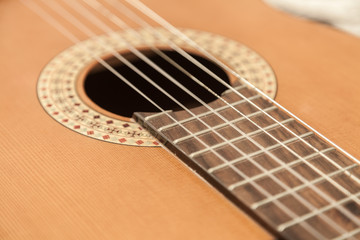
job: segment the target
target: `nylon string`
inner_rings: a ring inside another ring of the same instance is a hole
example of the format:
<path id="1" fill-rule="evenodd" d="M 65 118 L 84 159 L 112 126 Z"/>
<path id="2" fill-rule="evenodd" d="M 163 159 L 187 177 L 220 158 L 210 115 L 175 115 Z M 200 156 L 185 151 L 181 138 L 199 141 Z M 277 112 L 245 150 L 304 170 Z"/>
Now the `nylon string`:
<path id="1" fill-rule="evenodd" d="M 56 11 L 60 11 L 61 15 L 64 16 L 77 26 L 84 27 L 81 23 L 72 17 L 69 13 L 65 11 L 56 4 L 50 4 L 53 6 L 58 7 Z M 196 115 L 195 115 L 170 95 L 168 94 L 156 84 L 151 80 L 145 76 L 145 79 L 148 81 L 157 88 L 164 93 L 168 95 L 167 96 L 178 104 L 189 113 L 196 117 Z M 119 54 L 113 51 L 112 53 L 126 64 L 142 76 L 144 77 L 144 74 L 143 74 L 137 69 L 133 66 L 128 61 L 124 61 L 124 58 L 118 55 Z M 297 216 L 289 209 L 277 200 L 276 201 L 292 218 L 296 218 Z M 256 185 L 256 188 L 261 192 L 268 197 L 271 197 L 271 194 L 270 194 L 263 189 L 257 184 L 256 183 L 252 183 L 252 185 Z M 231 166 L 232 169 L 237 172 L 241 176 L 246 178 L 246 176 L 233 166 Z M 276 178 L 274 178 L 271 174 L 270 177 L 285 187 L 287 187 L 287 186 Z M 211 150 L 220 158 L 221 158 L 223 162 L 226 162 L 226 160 L 211 148 L 210 150 Z M 308 226 L 304 228 L 306 228 L 310 231 L 314 232 L 314 230 L 308 228 L 311 226 L 304 222 L 303 225 L 307 225 Z M 87 33 L 91 34 L 91 31 L 87 28 L 86 27 L 82 30 Z M 208 127 L 211 127 L 208 125 L 200 119 L 198 118 L 201 121 Z M 218 136 L 222 137 L 225 141 L 227 140 L 220 135 Z M 202 140 L 201 142 L 206 146 L 207 146 Z M 92 18 L 95 16 L 89 16 L 88 17 Z M 234 148 L 238 150 L 234 145 L 233 146 Z M 241 151 L 240 153 L 244 154 L 246 154 Z M 314 233 L 318 236 L 320 234 Z M 196 139 L 200 140 L 200 139 L 196 137 Z M 187 132 L 191 133 L 190 131 Z M 306 201 L 305 204 L 306 206 Z"/>
<path id="2" fill-rule="evenodd" d="M 86 17 L 90 20 L 90 19 L 96 22 L 97 23 L 96 25 L 100 28 L 104 28 L 108 31 L 112 31 L 106 25 L 100 22 L 100 25 L 98 19 L 94 18 L 96 16 L 92 15 L 89 15 L 89 12 L 87 11 L 85 12 L 79 12 L 84 14 L 81 14 Z M 149 63 L 149 59 L 144 59 L 144 57 L 142 54 L 139 56 L 140 53 L 131 46 L 131 48 L 130 50 L 136 54 L 139 57 L 145 61 L 158 70 L 157 66 L 154 66 L 154 63 L 151 62 Z M 85 8 L 80 8 L 79 5 L 75 4 L 75 5 L 70 3 L 69 1 L 66 1 L 70 7 L 74 7 L 76 5 L 78 6 L 77 10 L 79 11 L 79 9 L 83 10 Z M 288 187 L 283 183 L 277 179 L 272 176 L 269 177 L 271 177 L 282 186 L 286 188 Z M 162 71 L 160 69 L 160 71 L 164 76 L 165 74 L 167 78 L 173 82 L 174 80 L 175 79 L 171 79 L 171 77 Z M 187 110 L 187 112 L 193 115 L 191 112 L 182 105 L 180 105 L 183 109 Z M 250 140 L 258 146 L 260 147 L 261 146 L 251 139 L 247 138 Z M 233 146 L 237 151 L 238 149 L 230 142 L 229 141 L 229 145 Z M 159 86 L 156 86 L 158 89 L 164 93 L 164 90 L 159 88 Z M 226 139 L 221 136 L 222 135 L 216 134 L 218 135 L 224 140 L 226 141 Z M 291 169 L 290 170 L 290 171 L 296 174 L 298 174 L 296 172 Z M 274 157 L 276 157 L 270 153 L 268 154 Z M 170 95 L 170 97 L 173 101 L 174 100 Z M 200 103 L 205 106 L 203 102 Z M 349 213 L 344 213 L 347 215 L 349 215 Z M 153 84 L 155 83 L 151 82 L 152 85 L 155 85 Z M 178 103 L 180 102 L 176 101 L 177 104 L 180 104 Z M 104 13 L 108 11 L 102 11 Z M 280 142 L 281 144 L 285 146 L 285 145 Z M 285 165 L 288 170 L 289 168 Z M 206 123 L 205 125 L 209 127 Z M 241 132 L 239 132 L 242 134 L 245 134 Z M 218 113 L 215 113 L 219 116 L 221 116 L 217 114 Z M 193 96 L 191 93 L 189 94 Z M 278 160 L 281 164 L 280 160 Z M 124 24 L 123 22 L 122 26 Z M 302 202 L 304 202 L 303 199 Z M 133 70 L 133 65 L 132 68 Z"/>
<path id="3" fill-rule="evenodd" d="M 107 10 L 101 6 L 96 0 L 94 1 L 87 0 L 89 1 L 84 1 L 86 2 L 93 7 L 101 7 L 102 9 L 102 11 L 98 11 L 104 14 L 107 13 L 107 14 L 111 12 Z M 98 61 L 112 72 L 118 77 L 122 80 L 124 81 L 123 77 L 118 76 L 120 75 L 119 73 L 115 74 L 114 71 L 116 71 L 110 67 L 112 66 L 106 66 L 106 62 L 98 58 L 94 58 Z M 115 19 L 117 25 L 122 28 L 127 28 L 130 26 L 125 25 L 124 22 L 120 21 L 119 22 L 119 18 L 114 18 L 114 16 L 113 15 L 110 19 L 115 23 Z M 115 56 L 128 65 L 128 63 L 135 72 L 134 67 L 135 66 L 131 66 L 131 63 L 127 62 L 127 60 L 122 57 L 117 53 L 113 55 Z M 157 69 L 159 68 L 155 65 L 155 67 L 148 58 L 147 60 L 146 57 L 142 55 L 143 56 L 140 55 L 142 59 L 148 63 L 150 65 L 151 65 L 159 71 L 163 71 L 161 69 Z M 82 30 L 88 34 L 91 37 L 93 33 L 92 32 L 87 30 L 87 28 L 83 28 Z M 185 92 L 189 93 L 187 89 L 183 89 L 185 88 L 180 84 L 175 84 L 179 87 L 182 88 Z M 138 54 L 142 54 L 135 49 L 133 49 L 133 46 L 129 46 L 130 51 L 131 50 L 133 50 Z M 140 74 L 138 68 L 136 71 L 140 75 L 144 77 L 144 79 L 148 80 L 150 80 L 143 76 L 145 75 L 141 73 Z M 165 111 L 162 109 L 152 101 L 149 101 L 162 111 Z M 192 114 L 194 114 L 188 109 L 187 109 L 183 106 L 181 106 L 182 108 Z M 78 42 L 80 41 L 77 39 L 74 41 L 74 38 L 72 37 L 69 38 L 74 42 Z M 97 22 L 95 21 L 96 22 L 98 26 L 102 24 L 103 26 L 101 27 L 104 27 L 103 23 L 102 23 L 98 21 Z M 200 100 L 198 98 L 191 93 L 193 98 L 194 97 L 196 100 Z M 148 98 L 150 97 L 145 97 L 144 94 L 140 94 L 148 100 L 152 100 Z M 214 109 L 210 109 L 213 113 L 218 115 L 220 115 L 216 113 L 218 112 L 214 112 Z M 130 87 L 134 88 L 134 86 L 131 86 L 131 82 L 130 85 L 128 81 L 126 82 Z M 157 49 L 156 53 L 161 53 L 161 51 Z M 206 103 L 202 102 L 199 103 L 204 104 L 202 105 L 206 106 Z M 165 77 L 170 78 L 171 78 L 170 74 Z M 110 32 L 112 32 L 112 30 L 110 29 L 106 29 Z M 169 79 L 173 81 L 173 82 L 177 80 L 173 79 Z M 59 28 L 58 25 L 60 24 L 56 24 L 58 29 Z M 69 1 L 64 1 L 67 2 L 69 5 Z M 165 113 L 170 116 L 166 111 Z M 186 131 L 187 129 L 182 126 Z M 75 5 L 71 5 L 72 8 Z M 112 49 L 112 52 L 114 52 L 114 49 Z M 194 134 L 192 133 L 188 131 L 190 134 Z M 86 14 L 83 16 L 88 15 L 88 16 L 90 15 Z M 164 91 L 164 90 L 159 89 L 159 90 Z M 198 139 L 195 135 L 194 137 Z M 209 148 L 211 150 L 212 150 L 210 146 Z M 176 103 L 179 103 L 177 100 Z M 202 121 L 200 118 L 199 121 Z M 192 76 L 191 78 L 194 80 Z M 245 97 L 242 98 L 246 99 Z M 176 121 L 175 119 L 172 120 Z M 173 61 L 172 64 L 174 64 Z M 182 72 L 184 70 L 183 68 Z M 139 90 L 136 91 L 139 92 Z M 48 14 L 48 16 L 47 19 L 49 16 Z M 70 34 L 65 34 L 68 35 Z M 165 74 L 166 76 L 166 71 Z"/>
<path id="4" fill-rule="evenodd" d="M 101 4 L 99 3 L 95 0 L 83 0 L 92 6 L 95 9 L 104 14 L 106 13 L 109 14 L 109 13 L 111 14 L 110 11 L 106 9 L 102 8 Z M 161 53 L 162 52 L 157 49 L 156 48 L 154 49 L 159 51 L 154 51 L 160 55 Z M 111 16 L 111 19 L 116 19 L 116 16 L 112 15 Z M 126 25 L 123 21 L 121 24 L 122 25 Z M 322 154 L 323 153 L 318 150 L 316 151 L 319 152 Z M 347 190 L 345 189 L 342 190 L 346 192 Z M 116 22 L 122 21 L 118 19 L 117 19 L 118 21 Z M 195 77 L 191 76 L 192 79 L 195 79 L 193 78 Z M 321 170 L 319 173 L 322 174 Z M 153 48 L 151 45 L 150 47 L 153 49 Z M 180 69 L 183 71 L 184 71 L 184 69 Z M 219 97 L 217 94 L 216 96 L 219 98 Z M 296 137 L 297 135 L 293 133 Z M 133 13 L 132 16 L 135 16 Z M 198 82 L 202 83 L 199 81 L 197 81 L 198 84 Z M 134 31 L 134 32 L 138 34 L 138 33 Z M 116 3 L 120 4 L 119 2 Z M 129 28 L 128 26 L 125 27 Z M 228 104 L 227 102 L 224 103 Z M 247 99 L 244 97 L 243 97 L 243 98 Z M 205 104 L 203 103 L 202 103 L 203 105 Z M 312 166 L 313 165 L 309 166 L 312 167 Z M 127 11 L 122 11 L 125 12 Z M 136 18 L 139 19 L 141 18 Z M 335 183 L 337 184 L 336 181 Z M 163 56 L 162 54 L 161 56 Z M 189 74 L 188 72 L 187 74 Z M 197 80 L 196 78 L 195 80 Z M 260 110 L 262 110 L 261 108 Z M 312 146 L 311 144 L 310 146 Z M 113 2 L 114 4 L 114 1 Z"/>
<path id="5" fill-rule="evenodd" d="M 104 14 L 111 14 L 110 11 L 108 9 L 104 9 L 102 5 L 95 0 L 83 0 L 90 5 L 96 10 Z M 157 47 L 151 46 L 149 47 L 155 51 L 155 52 L 163 57 L 163 54 L 161 54 L 161 51 L 156 48 Z M 118 17 L 111 15 L 111 18 L 109 15 L 109 19 L 116 19 L 118 23 L 119 22 L 122 21 L 116 18 Z M 121 22 L 121 25 L 126 27 L 126 29 L 130 27 L 125 24 L 127 23 Z M 189 76 L 194 80 L 197 80 L 196 83 L 201 82 L 194 77 L 193 75 Z M 203 105 L 206 106 L 203 102 L 199 101 L 196 97 L 192 96 Z M 349 216 L 355 221 L 358 221 L 357 218 L 352 217 L 354 216 Z M 319 171 L 318 170 L 319 174 L 323 175 L 321 171 Z M 135 31 L 133 31 L 134 34 L 139 34 Z M 275 159 L 276 158 L 274 155 L 270 154 L 268 155 L 272 155 Z M 190 74 L 188 72 L 184 72 L 188 75 Z M 179 69 L 182 70 L 183 72 L 185 71 L 187 71 L 183 69 Z M 343 191 L 347 191 L 346 189 L 342 189 Z M 215 95 L 219 98 L 222 98 L 217 95 Z M 349 215 L 350 212 L 349 212 L 345 215 Z M 131 15 L 135 17 L 135 15 L 133 14 Z M 350 198 L 354 198 L 356 199 L 358 198 L 352 197 Z M 121 11 L 124 12 L 129 12 L 127 11 Z M 121 3 L 117 2 L 115 2 L 119 4 Z M 177 65 L 178 66 L 174 65 L 179 68 L 179 66 Z M 156 31 L 154 31 L 155 33 L 156 35 Z M 230 121 L 230 125 L 232 125 L 231 123 Z M 224 103 L 228 104 L 227 102 Z M 120 9 L 118 8 L 117 8 L 115 9 Z M 139 18 L 138 18 L 136 19 L 141 19 Z M 172 64 L 174 64 L 173 61 Z M 309 166 L 312 167 L 312 165 Z M 303 180 L 305 179 L 303 178 L 302 178 Z M 284 185 L 280 184 L 281 185 L 283 186 Z M 292 190 L 288 191 L 291 192 L 291 191 Z M 219 116 L 218 113 L 217 115 Z M 336 181 L 335 183 L 337 184 Z M 324 196 L 323 193 L 322 195 Z M 115 3 L 114 1 L 113 3 Z M 149 26 L 148 24 L 147 26 Z M 120 25 L 119 27 L 121 27 Z M 167 60 L 169 60 L 168 58 Z M 250 156 L 249 158 L 251 158 Z M 261 169 L 263 169 L 262 167 Z M 329 177 L 328 179 L 330 179 Z M 193 137 L 193 134 L 192 135 Z"/>

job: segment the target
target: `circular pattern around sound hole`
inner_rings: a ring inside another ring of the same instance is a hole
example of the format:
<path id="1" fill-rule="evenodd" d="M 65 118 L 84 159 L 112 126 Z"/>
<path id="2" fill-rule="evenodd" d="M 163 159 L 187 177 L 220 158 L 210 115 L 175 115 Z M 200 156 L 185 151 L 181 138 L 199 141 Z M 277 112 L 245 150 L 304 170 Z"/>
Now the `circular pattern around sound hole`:
<path id="1" fill-rule="evenodd" d="M 51 60 L 43 70 L 39 78 L 37 87 L 38 97 L 45 111 L 57 121 L 69 129 L 89 137 L 104 141 L 120 144 L 139 146 L 158 146 L 159 142 L 144 129 L 130 119 L 115 117 L 111 114 L 107 114 L 87 103 L 77 87 L 81 78 L 90 65 L 94 65 L 94 56 L 102 58 L 110 55 L 109 47 L 121 53 L 127 50 L 127 42 L 138 48 L 144 48 L 144 41 L 157 46 L 163 46 L 170 40 L 185 50 L 192 48 L 179 38 L 175 38 L 166 30 L 159 28 L 156 36 L 146 29 L 141 29 L 136 32 L 141 35 L 141 39 L 131 31 L 115 32 L 110 35 L 104 35 L 81 42 L 67 49 Z M 206 32 L 184 29 L 183 32 L 203 48 L 218 58 L 235 71 L 271 97 L 274 98 L 277 89 L 275 76 L 269 64 L 255 52 L 240 43 Z M 161 35 L 161 41 L 157 37 Z"/>

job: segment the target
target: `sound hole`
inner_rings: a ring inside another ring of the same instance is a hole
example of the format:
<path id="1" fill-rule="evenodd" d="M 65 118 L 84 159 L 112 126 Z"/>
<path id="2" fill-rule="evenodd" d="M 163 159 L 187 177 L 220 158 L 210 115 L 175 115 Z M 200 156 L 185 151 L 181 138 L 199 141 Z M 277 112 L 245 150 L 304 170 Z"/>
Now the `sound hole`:
<path id="1" fill-rule="evenodd" d="M 101 65 L 97 63 L 87 75 L 84 82 L 85 91 L 89 98 L 99 106 L 106 110 L 121 116 L 127 117 L 131 117 L 134 112 L 157 112 L 160 110 L 111 72 Z M 164 110 L 183 110 L 180 106 L 166 95 L 153 86 L 142 77 L 119 60 L 113 57 L 106 60 L 111 66 L 123 76 L 130 81 L 133 85 L 150 98 Z M 122 55 L 149 78 L 164 89 L 168 94 L 176 99 L 188 108 L 191 108 L 202 105 L 187 93 L 179 88 L 168 79 L 145 62 L 129 52 Z M 149 49 L 141 52 L 145 55 L 158 66 L 206 103 L 208 103 L 216 99 L 214 95 L 199 85 L 187 75 L 160 56 Z M 219 95 L 227 89 L 224 86 L 178 53 L 174 51 L 162 50 L 163 53 Z M 198 55 L 191 54 L 194 58 L 217 75 L 224 81 L 229 83 L 229 79 L 226 73 L 218 66 L 214 63 Z"/>

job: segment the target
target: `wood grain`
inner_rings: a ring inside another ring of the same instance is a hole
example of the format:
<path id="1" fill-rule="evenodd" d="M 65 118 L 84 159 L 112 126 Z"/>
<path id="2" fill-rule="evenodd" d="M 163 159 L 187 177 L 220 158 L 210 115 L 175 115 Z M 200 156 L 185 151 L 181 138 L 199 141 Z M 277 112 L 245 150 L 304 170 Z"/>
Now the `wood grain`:
<path id="1" fill-rule="evenodd" d="M 206 239 L 268 239 L 272 237 L 195 175 L 177 159 L 164 150 L 156 148 L 138 148 L 115 145 L 87 138 L 66 129 L 51 119 L 43 110 L 37 100 L 35 89 L 37 78 L 44 65 L 61 51 L 72 45 L 62 35 L 17 1 L 3 0 L 0 4 L 0 49 L 1 53 L 0 126 L 0 239 Z M 271 63 L 277 75 L 279 84 L 278 101 L 355 156 L 360 157 L 359 123 L 360 114 L 357 108 L 360 102 L 358 85 L 360 50 L 359 39 L 322 25 L 294 18 L 271 9 L 258 0 L 209 1 L 172 0 L 167 2 L 144 0 L 148 5 L 175 25 L 213 32 L 240 41 L 255 50 Z M 260 159 L 269 169 L 275 167 L 275 163 Z"/>
<path id="2" fill-rule="evenodd" d="M 172 152 L 226 196 L 241 209 L 246 211 L 270 231 L 286 239 L 308 240 L 313 239 L 331 239 L 343 237 L 350 232 L 358 231 L 359 218 L 357 212 L 360 212 L 359 196 L 360 188 L 358 171 L 360 166 L 352 160 L 280 109 L 263 98 L 254 90 L 247 88 L 243 85 L 236 90 L 228 90 L 218 99 L 205 106 L 173 112 L 153 113 L 135 113 L 134 118 L 162 142 Z M 278 164 L 276 168 L 268 169 L 257 162 L 260 157 Z M 228 105 L 223 106 L 223 99 L 227 99 Z M 230 126 L 232 131 L 222 131 Z M 241 129 L 253 129 L 246 132 Z M 310 191 L 312 195 L 303 194 Z M 317 202 L 323 203 L 320 207 Z"/>

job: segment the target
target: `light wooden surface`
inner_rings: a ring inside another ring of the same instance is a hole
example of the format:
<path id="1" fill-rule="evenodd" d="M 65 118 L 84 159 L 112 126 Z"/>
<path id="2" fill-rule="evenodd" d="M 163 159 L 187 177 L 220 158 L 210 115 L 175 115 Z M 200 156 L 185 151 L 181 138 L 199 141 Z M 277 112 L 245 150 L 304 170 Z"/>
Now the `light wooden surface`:
<path id="1" fill-rule="evenodd" d="M 39 72 L 50 59 L 71 44 L 55 30 L 16 0 L 2 0 L 0 4 L 0 62 L 2 68 L 0 72 L 0 221 L 0 239 L 267 239 L 271 237 L 166 151 L 159 148 L 141 148 L 121 146 L 90 139 L 66 129 L 48 116 L 41 107 L 37 99 L 35 87 Z M 176 26 L 210 31 L 240 41 L 260 53 L 273 67 L 278 78 L 279 87 L 277 100 L 305 121 L 355 156 L 360 157 L 360 114 L 358 108 L 360 101 L 359 67 L 360 51 L 360 40 L 322 25 L 297 19 L 271 9 L 258 0 L 206 1 L 175 0 L 171 1 L 161 1 L 145 0 L 148 5 Z"/>

